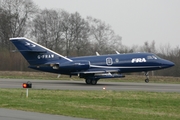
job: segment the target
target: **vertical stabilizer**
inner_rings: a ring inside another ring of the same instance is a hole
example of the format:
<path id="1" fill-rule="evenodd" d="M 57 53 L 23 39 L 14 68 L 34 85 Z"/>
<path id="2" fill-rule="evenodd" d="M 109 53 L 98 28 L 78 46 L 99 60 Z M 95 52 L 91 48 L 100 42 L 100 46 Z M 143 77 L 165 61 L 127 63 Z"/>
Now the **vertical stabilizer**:
<path id="1" fill-rule="evenodd" d="M 51 50 L 36 43 L 26 38 L 19 37 L 21 38 L 10 38 L 10 40 L 16 47 L 28 62 L 31 65 L 38 65 L 43 64 L 54 61 L 59 60 L 71 61 L 69 62 L 73 61 L 72 60 L 61 55 Z"/>

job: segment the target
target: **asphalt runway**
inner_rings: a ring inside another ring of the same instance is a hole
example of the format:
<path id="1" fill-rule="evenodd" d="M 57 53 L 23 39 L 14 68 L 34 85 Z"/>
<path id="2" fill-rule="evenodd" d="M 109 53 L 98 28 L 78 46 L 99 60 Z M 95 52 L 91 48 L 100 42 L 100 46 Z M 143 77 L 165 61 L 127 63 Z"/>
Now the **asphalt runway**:
<path id="1" fill-rule="evenodd" d="M 97 85 L 86 85 L 84 81 L 76 81 L 68 80 L 70 81 L 64 80 L 37 80 L 19 79 L 0 79 L 0 88 L 22 88 L 22 83 L 29 81 L 31 81 L 32 85 L 32 89 L 50 89 L 69 90 L 106 90 L 125 91 L 144 91 L 163 92 L 180 92 L 180 84 L 170 84 L 164 83 L 166 84 L 154 83 L 137 83 L 119 82 L 104 82 L 98 81 Z"/>
<path id="2" fill-rule="evenodd" d="M 40 113 L 30 112 L 18 110 L 14 110 L 8 109 L 0 108 L 0 120 L 91 120 L 89 119 L 77 118 L 65 116 L 57 115 L 53 115 Z"/>
<path id="3" fill-rule="evenodd" d="M 22 83 L 29 81 L 31 81 L 32 85 L 32 89 L 50 89 L 69 90 L 106 90 L 125 91 L 143 91 L 162 92 L 180 92 L 180 84 L 169 84 L 149 83 L 138 83 L 118 82 L 103 82 L 99 81 L 97 85 L 86 85 L 84 81 L 76 81 L 68 80 L 70 81 L 64 80 L 39 80 L 19 79 L 2 79 L 1 77 L 0 82 L 0 88 L 10 88 L 8 89 L 15 88 L 22 88 Z M 24 111 L 16 110 L 12 110 L 1 108 L 0 109 L 0 120 L 47 120 L 51 119 L 52 120 L 88 120 L 86 119 L 80 118 L 66 117 L 68 116 L 53 115 L 38 113 Z"/>

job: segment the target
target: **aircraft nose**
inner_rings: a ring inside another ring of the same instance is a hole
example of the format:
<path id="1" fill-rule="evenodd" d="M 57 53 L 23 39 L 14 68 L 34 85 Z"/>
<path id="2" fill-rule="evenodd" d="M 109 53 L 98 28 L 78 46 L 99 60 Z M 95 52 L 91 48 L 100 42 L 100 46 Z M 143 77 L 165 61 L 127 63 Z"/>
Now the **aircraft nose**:
<path id="1" fill-rule="evenodd" d="M 163 60 L 161 63 L 163 67 L 167 68 L 171 67 L 175 65 L 173 62 L 167 60 Z"/>
<path id="2" fill-rule="evenodd" d="M 169 61 L 169 66 L 171 67 L 175 65 L 173 62 Z"/>

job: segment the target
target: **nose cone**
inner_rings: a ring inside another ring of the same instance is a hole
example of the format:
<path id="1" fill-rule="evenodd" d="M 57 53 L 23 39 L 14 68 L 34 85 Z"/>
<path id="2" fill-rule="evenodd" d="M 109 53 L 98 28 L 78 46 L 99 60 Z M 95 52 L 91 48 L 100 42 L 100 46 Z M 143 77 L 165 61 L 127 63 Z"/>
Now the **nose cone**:
<path id="1" fill-rule="evenodd" d="M 175 65 L 173 62 L 169 61 L 169 66 L 171 67 Z"/>
<path id="2" fill-rule="evenodd" d="M 163 68 L 167 68 L 171 67 L 175 65 L 173 62 L 167 60 L 163 60 L 161 61 L 162 67 Z"/>

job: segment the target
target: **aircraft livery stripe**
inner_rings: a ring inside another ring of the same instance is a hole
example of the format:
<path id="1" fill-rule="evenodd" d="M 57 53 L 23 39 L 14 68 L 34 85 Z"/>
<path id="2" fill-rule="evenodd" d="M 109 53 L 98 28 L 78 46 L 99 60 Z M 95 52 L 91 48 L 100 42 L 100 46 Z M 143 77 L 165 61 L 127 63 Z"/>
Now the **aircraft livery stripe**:
<path id="1" fill-rule="evenodd" d="M 90 65 L 90 67 L 103 68 L 150 68 L 159 67 L 157 66 L 137 66 L 133 67 L 129 66 L 131 67 L 125 66 L 127 67 L 121 66 L 116 67 L 108 66 L 102 66 Z"/>

